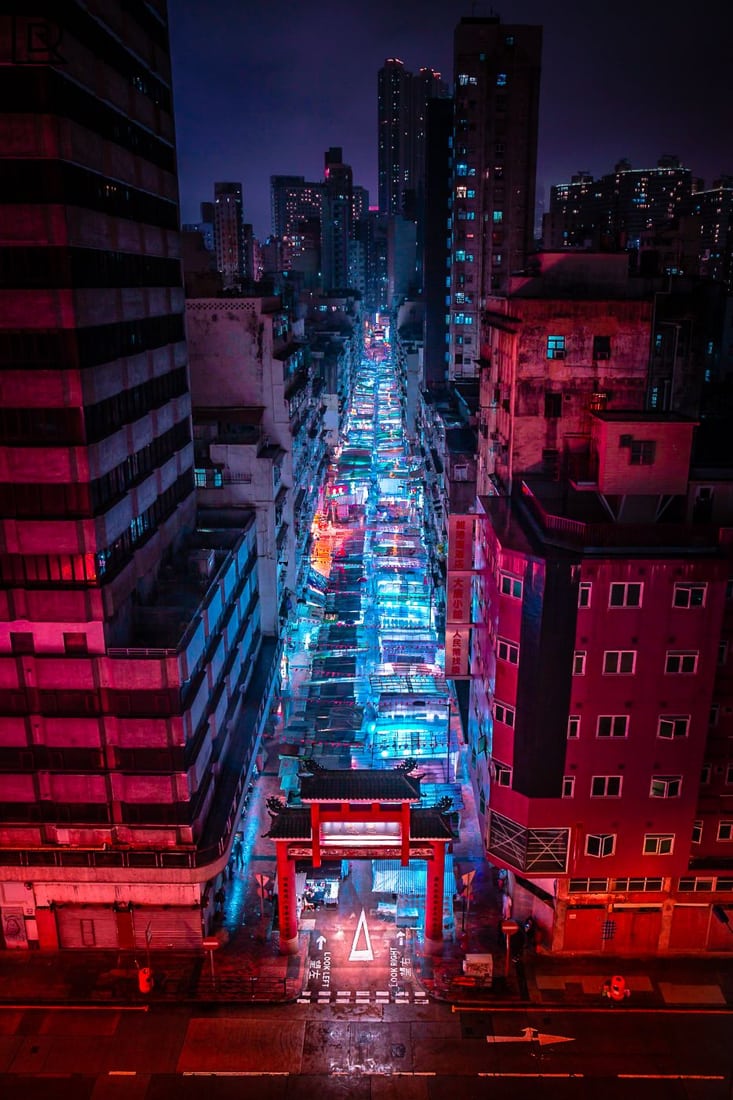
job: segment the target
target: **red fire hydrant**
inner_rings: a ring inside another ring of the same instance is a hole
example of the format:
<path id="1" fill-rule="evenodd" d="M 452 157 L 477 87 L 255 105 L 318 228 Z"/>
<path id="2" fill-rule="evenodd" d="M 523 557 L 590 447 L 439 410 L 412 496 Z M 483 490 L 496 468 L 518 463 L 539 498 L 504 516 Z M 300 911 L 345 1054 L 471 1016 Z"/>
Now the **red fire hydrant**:
<path id="1" fill-rule="evenodd" d="M 614 1002 L 620 1002 L 630 997 L 631 991 L 626 984 L 625 979 L 619 975 L 615 975 L 608 979 L 604 982 L 602 991 L 603 996 L 607 997 Z"/>

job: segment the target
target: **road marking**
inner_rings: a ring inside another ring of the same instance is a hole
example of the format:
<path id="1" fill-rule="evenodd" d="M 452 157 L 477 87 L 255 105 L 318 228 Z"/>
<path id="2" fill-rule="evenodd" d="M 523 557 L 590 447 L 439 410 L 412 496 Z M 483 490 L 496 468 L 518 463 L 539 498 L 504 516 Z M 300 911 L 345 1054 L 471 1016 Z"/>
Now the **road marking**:
<path id="1" fill-rule="evenodd" d="M 583 1078 L 585 1074 L 579 1073 L 556 1073 L 526 1072 L 522 1073 L 516 1072 L 478 1072 L 477 1077 L 502 1078 L 560 1078 L 565 1079 L 574 1078 Z"/>
<path id="2" fill-rule="evenodd" d="M 266 1077 L 277 1077 L 290 1076 L 289 1071 L 226 1071 L 202 1070 L 200 1071 L 183 1071 L 182 1076 L 203 1077 Z"/>
<path id="3" fill-rule="evenodd" d="M 497 1036 L 493 1035 L 487 1035 L 486 1038 L 487 1043 L 514 1043 L 518 1042 L 533 1043 L 537 1043 L 541 1046 L 551 1044 L 571 1041 L 575 1041 L 573 1037 L 568 1037 L 541 1033 L 536 1029 L 528 1026 L 523 1029 L 521 1035 L 517 1036 L 501 1035 Z"/>
<path id="4" fill-rule="evenodd" d="M 107 1072 L 109 1076 L 136 1076 L 137 1071 L 119 1070 L 111 1070 Z"/>
<path id="5" fill-rule="evenodd" d="M 666 1080 L 726 1080 L 725 1075 L 706 1075 L 684 1074 L 617 1074 L 617 1079 Z"/>

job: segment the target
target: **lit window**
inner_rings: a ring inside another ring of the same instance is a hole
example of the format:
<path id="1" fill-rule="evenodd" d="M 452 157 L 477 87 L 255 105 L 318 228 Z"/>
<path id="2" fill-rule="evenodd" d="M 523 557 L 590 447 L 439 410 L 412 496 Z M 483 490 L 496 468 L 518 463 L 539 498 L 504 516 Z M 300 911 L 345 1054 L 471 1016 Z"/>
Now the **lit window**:
<path id="1" fill-rule="evenodd" d="M 502 703 L 495 701 L 494 708 L 495 719 L 513 728 L 515 723 L 515 712 L 514 708 Z"/>
<path id="2" fill-rule="evenodd" d="M 665 673 L 678 673 L 691 674 L 697 671 L 698 652 L 692 651 L 667 651 L 665 662 Z"/>
<path id="3" fill-rule="evenodd" d="M 591 797 L 620 797 L 622 788 L 622 776 L 593 776 L 591 782 Z"/>
<path id="4" fill-rule="evenodd" d="M 585 675 L 586 657 L 587 655 L 585 651 L 575 651 L 573 655 L 572 675 Z"/>
<path id="5" fill-rule="evenodd" d="M 519 579 L 503 572 L 500 576 L 500 589 L 501 593 L 518 599 L 522 599 L 523 582 Z"/>
<path id="6" fill-rule="evenodd" d="M 466 259 L 466 254 L 464 250 L 457 250 L 455 253 L 454 258 L 456 262 L 464 262 Z"/>
<path id="7" fill-rule="evenodd" d="M 564 776 L 562 782 L 562 798 L 571 798 L 574 796 L 575 776 Z"/>
<path id="8" fill-rule="evenodd" d="M 496 81 L 496 85 L 500 87 L 505 87 L 507 84 L 507 74 L 503 72 L 497 74 Z"/>
<path id="9" fill-rule="evenodd" d="M 650 792 L 650 797 L 655 798 L 670 798 L 679 797 L 681 790 L 682 776 L 653 776 L 651 781 Z"/>
<path id="10" fill-rule="evenodd" d="M 635 667 L 635 663 L 636 651 L 605 651 L 603 658 L 603 674 L 633 674 Z"/>
<path id="11" fill-rule="evenodd" d="M 684 608 L 701 607 L 705 606 L 706 596 L 707 584 L 703 583 L 676 583 L 674 586 L 673 599 L 673 607 Z"/>
<path id="12" fill-rule="evenodd" d="M 465 185 L 460 185 L 456 187 L 456 199 L 465 199 L 467 194 L 467 189 Z"/>
<path id="13" fill-rule="evenodd" d="M 665 855 L 671 854 L 673 850 L 674 838 L 674 834 L 645 834 L 643 842 L 643 854 Z"/>
<path id="14" fill-rule="evenodd" d="M 617 583 L 615 582 L 610 585 L 609 606 L 613 608 L 620 607 L 641 607 L 642 603 L 643 584 L 634 582 L 630 583 Z"/>
<path id="15" fill-rule="evenodd" d="M 585 854 L 595 857 L 600 858 L 612 856 L 615 850 L 615 842 L 616 838 L 615 834 L 588 834 L 586 837 L 585 850 Z"/>
<path id="16" fill-rule="evenodd" d="M 492 219 L 494 223 L 501 223 L 503 220 L 503 210 L 495 209 L 493 212 Z"/>
<path id="17" fill-rule="evenodd" d="M 518 664 L 519 647 L 515 644 L 510 642 L 505 639 L 499 638 L 497 641 L 497 658 L 505 660 L 512 664 Z"/>
<path id="18" fill-rule="evenodd" d="M 687 737 L 689 732 L 690 716 L 675 716 L 663 715 L 659 717 L 657 736 L 664 739 L 673 739 Z"/>
<path id="19" fill-rule="evenodd" d="M 565 359 L 565 336 L 555 335 L 551 335 L 547 337 L 547 348 L 546 357 L 549 359 Z"/>
<path id="20" fill-rule="evenodd" d="M 578 599 L 578 608 L 587 608 L 591 606 L 591 596 L 592 584 L 589 582 L 582 582 L 579 584 Z"/>
<path id="21" fill-rule="evenodd" d="M 574 715 L 568 716 L 567 735 L 568 739 L 576 739 L 579 737 L 580 727 L 580 716 Z"/>
<path id="22" fill-rule="evenodd" d="M 624 715 L 600 715 L 597 721 L 597 737 L 626 738 L 628 731 L 628 716 Z"/>

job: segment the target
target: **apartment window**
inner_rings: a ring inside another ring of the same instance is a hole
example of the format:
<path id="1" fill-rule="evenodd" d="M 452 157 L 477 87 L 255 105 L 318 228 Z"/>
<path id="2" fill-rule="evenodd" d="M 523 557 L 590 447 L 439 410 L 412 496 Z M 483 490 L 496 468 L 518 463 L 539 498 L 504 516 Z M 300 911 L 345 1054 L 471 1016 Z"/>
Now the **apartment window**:
<path id="1" fill-rule="evenodd" d="M 505 152 L 505 144 L 501 142 L 497 142 L 494 146 L 494 153 L 496 157 L 502 157 Z"/>
<path id="2" fill-rule="evenodd" d="M 674 840 L 674 834 L 645 834 L 643 842 L 643 854 L 664 855 L 671 854 L 673 850 Z"/>
<path id="3" fill-rule="evenodd" d="M 726 785 L 733 784 L 733 764 L 729 763 L 726 767 L 726 777 L 725 781 Z"/>
<path id="4" fill-rule="evenodd" d="M 35 653 L 34 635 L 32 631 L 15 632 L 11 631 L 9 635 L 10 644 L 12 654 L 27 655 Z"/>
<path id="5" fill-rule="evenodd" d="M 674 585 L 673 598 L 673 607 L 685 608 L 700 607 L 705 606 L 706 596 L 707 584 L 703 583 L 677 583 Z"/>
<path id="6" fill-rule="evenodd" d="M 717 840 L 722 841 L 729 841 L 733 840 L 733 821 L 721 821 L 718 823 L 717 834 Z"/>
<path id="7" fill-rule="evenodd" d="M 594 335 L 593 340 L 593 359 L 598 360 L 606 360 L 610 358 L 611 349 L 610 342 L 610 336 L 598 335 Z"/>
<path id="8" fill-rule="evenodd" d="M 569 893 L 606 893 L 608 890 L 608 880 L 603 878 L 588 878 L 584 879 L 576 878 L 570 878 L 568 885 L 568 889 Z"/>
<path id="9" fill-rule="evenodd" d="M 500 589 L 501 593 L 517 599 L 522 599 L 523 583 L 521 580 L 503 572 L 500 576 Z"/>
<path id="10" fill-rule="evenodd" d="M 562 393 L 546 392 L 544 396 L 544 416 L 548 419 L 556 419 L 561 417 L 562 413 Z"/>
<path id="11" fill-rule="evenodd" d="M 720 641 L 718 648 L 718 666 L 725 666 L 728 658 L 728 641 Z"/>
<path id="12" fill-rule="evenodd" d="M 690 716 L 681 716 L 659 715 L 657 737 L 664 739 L 674 739 L 687 737 L 689 732 Z"/>
<path id="13" fill-rule="evenodd" d="M 499 659 L 505 660 L 512 664 L 518 664 L 519 647 L 505 639 L 499 638 L 497 641 L 497 655 Z"/>
<path id="14" fill-rule="evenodd" d="M 611 881 L 611 887 L 612 891 L 627 892 L 633 891 L 656 892 L 663 890 L 663 878 L 639 877 L 616 878 Z"/>
<path id="15" fill-rule="evenodd" d="M 604 392 L 595 392 L 591 394 L 589 405 L 590 411 L 603 411 L 606 409 L 608 400 L 608 394 Z"/>
<path id="16" fill-rule="evenodd" d="M 503 723 L 512 728 L 514 727 L 516 713 L 514 708 L 495 700 L 494 707 L 494 711 L 495 719 Z"/>
<path id="17" fill-rule="evenodd" d="M 679 797 L 681 792 L 682 776 L 654 776 L 651 781 L 650 792 L 650 797 L 655 798 L 668 798 Z"/>
<path id="18" fill-rule="evenodd" d="M 580 716 L 574 715 L 568 716 L 567 735 L 568 739 L 576 739 L 579 737 L 580 725 Z"/>
<path id="19" fill-rule="evenodd" d="M 603 658 L 603 674 L 633 674 L 635 666 L 636 651 L 605 651 Z"/>
<path id="20" fill-rule="evenodd" d="M 511 787 L 512 770 L 510 767 L 496 760 L 493 760 L 494 780 L 498 786 Z"/>
<path id="21" fill-rule="evenodd" d="M 699 844 L 702 842 L 703 830 L 703 821 L 699 819 L 693 821 L 691 840 L 693 844 Z"/>
<path id="22" fill-rule="evenodd" d="M 731 579 L 726 580 L 725 597 L 726 602 L 730 602 L 733 601 L 733 580 Z"/>
<path id="23" fill-rule="evenodd" d="M 499 209 L 495 209 L 492 214 L 492 220 L 494 224 L 503 222 L 503 210 Z"/>
<path id="24" fill-rule="evenodd" d="M 505 87 L 507 84 L 507 74 L 503 72 L 497 73 L 496 81 L 496 85 L 500 87 Z"/>
<path id="25" fill-rule="evenodd" d="M 638 466 L 655 464 L 656 442 L 652 440 L 632 440 L 630 448 L 629 464 Z"/>
<path id="26" fill-rule="evenodd" d="M 700 780 L 701 785 L 706 785 L 710 783 L 712 770 L 710 763 L 704 763 L 701 769 Z"/>
<path id="27" fill-rule="evenodd" d="M 629 583 L 615 582 L 610 585 L 609 603 L 609 607 L 615 608 L 622 607 L 641 607 L 643 587 L 641 583 L 633 582 Z"/>
<path id="28" fill-rule="evenodd" d="M 626 738 L 628 731 L 628 715 L 600 715 L 597 721 L 597 732 L 597 737 Z"/>
<path id="29" fill-rule="evenodd" d="M 585 675 L 586 659 L 587 655 L 585 651 L 575 651 L 573 655 L 572 675 Z"/>
<path id="30" fill-rule="evenodd" d="M 709 727 L 714 727 L 718 725 L 720 713 L 720 703 L 712 703 L 710 709 L 708 719 L 708 723 Z"/>
<path id="31" fill-rule="evenodd" d="M 622 789 L 622 776 L 593 776 L 591 782 L 591 797 L 620 797 Z"/>
<path id="32" fill-rule="evenodd" d="M 615 842 L 616 838 L 615 834 L 588 834 L 586 837 L 585 850 L 585 854 L 591 856 L 599 858 L 607 857 L 613 855 L 615 850 Z"/>
<path id="33" fill-rule="evenodd" d="M 547 348 L 546 357 L 549 359 L 565 359 L 565 336 L 557 335 L 549 335 L 547 338 Z"/>
<path id="34" fill-rule="evenodd" d="M 562 798 L 571 798 L 574 796 L 575 778 L 574 776 L 564 776 L 562 782 Z"/>
<path id="35" fill-rule="evenodd" d="M 698 653 L 695 651 L 667 651 L 665 662 L 665 673 L 680 674 L 690 674 L 695 673 L 697 669 Z"/>
<path id="36" fill-rule="evenodd" d="M 82 632 L 63 632 L 63 639 L 65 652 L 70 655 L 82 655 L 88 653 L 88 641 L 86 633 Z"/>
<path id="37" fill-rule="evenodd" d="M 587 608 L 591 606 L 591 596 L 592 584 L 589 582 L 581 582 L 579 585 L 578 600 L 578 608 Z"/>

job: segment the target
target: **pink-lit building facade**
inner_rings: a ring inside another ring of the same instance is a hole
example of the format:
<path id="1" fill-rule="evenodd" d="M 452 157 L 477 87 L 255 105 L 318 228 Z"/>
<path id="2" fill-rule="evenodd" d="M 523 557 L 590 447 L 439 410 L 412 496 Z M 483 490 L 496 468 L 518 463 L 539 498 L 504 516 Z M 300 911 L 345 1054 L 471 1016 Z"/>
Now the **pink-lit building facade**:
<path id="1" fill-rule="evenodd" d="M 255 514 L 243 512 L 236 523 L 200 521 L 194 487 L 194 453 L 179 250 L 177 186 L 166 7 L 162 0 L 137 8 L 112 0 L 92 16 L 84 3 L 67 5 L 47 41 L 62 33 L 64 65 L 52 53 L 0 69 L 5 89 L 4 196 L 0 209 L 0 230 L 5 251 L 0 316 L 0 946 L 6 949 L 196 947 L 209 930 L 216 884 L 226 865 L 276 680 L 279 642 L 261 628 Z M 20 17 L 4 23 L 3 57 L 15 56 L 39 31 Z"/>
<path id="2" fill-rule="evenodd" d="M 548 946 L 557 951 L 649 953 L 700 950 L 731 950 L 729 929 L 713 914 L 713 905 L 733 910 L 733 772 L 723 729 L 731 706 L 728 643 L 731 613 L 731 548 L 727 530 L 713 523 L 693 523 L 688 493 L 689 461 L 694 423 L 679 417 L 617 411 L 593 413 L 584 469 L 573 479 L 527 474 L 516 482 L 514 497 L 481 496 L 474 531 L 473 641 L 469 737 L 472 769 L 487 852 L 493 863 L 510 871 L 515 915 L 534 914 Z"/>

